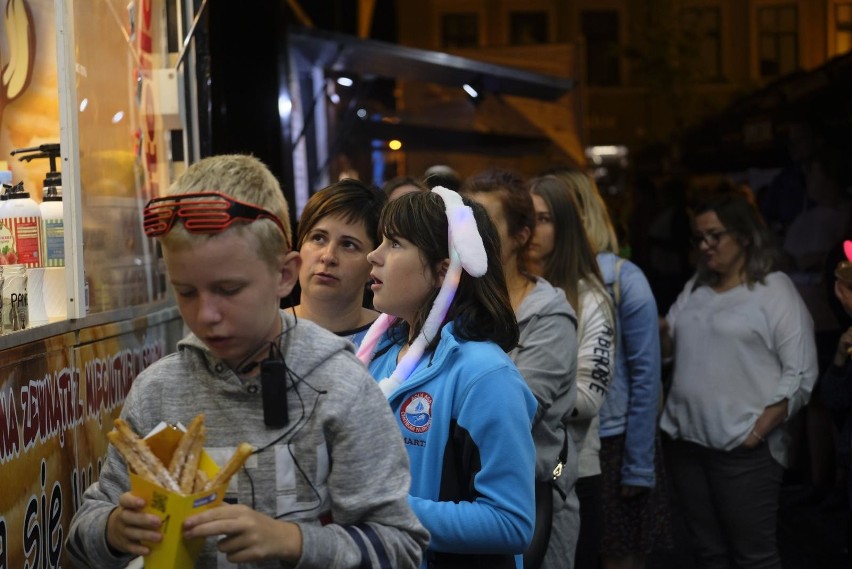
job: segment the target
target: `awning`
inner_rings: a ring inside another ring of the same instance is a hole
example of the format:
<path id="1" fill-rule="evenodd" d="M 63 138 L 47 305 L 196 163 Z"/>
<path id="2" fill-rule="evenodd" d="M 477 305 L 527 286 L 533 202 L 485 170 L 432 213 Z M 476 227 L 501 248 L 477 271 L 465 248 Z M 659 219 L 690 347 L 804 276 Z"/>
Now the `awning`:
<path id="1" fill-rule="evenodd" d="M 318 29 L 292 28 L 289 34 L 289 47 L 301 56 L 296 59 L 300 73 L 308 73 L 313 66 L 321 67 L 328 72 L 355 73 L 365 77 L 380 76 L 387 78 L 413 80 L 460 87 L 465 84 L 480 84 L 487 92 L 513 95 L 544 100 L 554 100 L 576 87 L 576 81 L 527 71 L 434 51 L 420 49 L 374 40 L 368 40 Z"/>
<path id="2" fill-rule="evenodd" d="M 368 150 L 376 140 L 402 140 L 407 151 L 468 153 L 498 156 L 542 156 L 554 148 L 570 157 L 572 148 L 559 137 L 576 126 L 555 111 L 533 113 L 515 101 L 528 101 L 542 105 L 565 106 L 565 96 L 576 87 L 576 81 L 567 76 L 557 76 L 446 53 L 415 48 L 312 28 L 290 27 L 286 41 L 289 72 L 289 90 L 281 96 L 292 101 L 292 110 L 301 114 L 293 119 L 293 134 L 290 151 L 295 165 L 294 180 L 297 212 L 311 191 L 328 183 L 328 169 L 341 147 L 353 143 Z M 486 101 L 503 100 L 502 118 L 520 121 L 516 130 L 497 128 L 439 109 L 442 121 L 434 120 L 426 108 L 406 115 L 393 109 L 383 109 L 379 112 L 366 111 L 363 104 L 371 84 L 390 81 L 437 85 L 441 89 L 457 89 L 456 97 L 463 96 L 463 85 L 475 86 Z M 347 76 L 355 81 L 348 104 L 340 103 L 337 116 L 327 112 L 330 98 L 326 78 Z M 545 119 L 554 124 L 541 125 Z"/>

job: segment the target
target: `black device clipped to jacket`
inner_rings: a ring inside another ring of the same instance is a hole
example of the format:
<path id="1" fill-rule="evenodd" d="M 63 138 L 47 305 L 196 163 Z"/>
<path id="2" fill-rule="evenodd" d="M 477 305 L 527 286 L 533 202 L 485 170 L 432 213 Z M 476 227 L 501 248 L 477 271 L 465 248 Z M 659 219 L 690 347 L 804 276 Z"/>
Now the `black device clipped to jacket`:
<path id="1" fill-rule="evenodd" d="M 269 427 L 280 428 L 285 426 L 288 422 L 287 397 L 287 388 L 286 384 L 287 370 L 285 363 L 279 359 L 269 358 L 261 361 L 261 385 L 263 406 L 264 424 Z"/>

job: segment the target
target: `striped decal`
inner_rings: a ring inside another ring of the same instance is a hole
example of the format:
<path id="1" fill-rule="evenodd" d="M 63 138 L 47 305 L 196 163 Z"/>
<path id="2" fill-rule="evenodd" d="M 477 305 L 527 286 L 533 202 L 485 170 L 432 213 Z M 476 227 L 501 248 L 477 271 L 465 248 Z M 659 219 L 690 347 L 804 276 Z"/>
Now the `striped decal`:
<path id="1" fill-rule="evenodd" d="M 380 569 L 392 569 L 389 557 L 383 544 L 376 533 L 373 528 L 367 525 L 359 526 L 359 527 L 368 538 L 372 545 L 377 557 L 380 562 Z"/>
<path id="2" fill-rule="evenodd" d="M 355 526 L 343 526 L 344 528 L 351 537 L 358 547 L 361 553 L 361 562 L 358 569 L 371 569 L 371 566 L 369 554 L 366 544 L 359 531 Z"/>

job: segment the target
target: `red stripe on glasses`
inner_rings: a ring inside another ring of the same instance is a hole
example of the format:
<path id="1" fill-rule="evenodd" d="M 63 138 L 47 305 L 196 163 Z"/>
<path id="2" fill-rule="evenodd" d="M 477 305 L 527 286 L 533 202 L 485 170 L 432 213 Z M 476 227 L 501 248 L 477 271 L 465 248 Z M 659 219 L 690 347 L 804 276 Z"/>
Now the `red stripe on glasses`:
<path id="1" fill-rule="evenodd" d="M 143 212 L 143 227 L 147 236 L 156 237 L 164 235 L 172 229 L 177 220 L 181 220 L 186 230 L 191 233 L 218 233 L 228 228 L 237 220 L 252 222 L 258 219 L 270 219 L 278 226 L 286 237 L 286 232 L 282 221 L 272 213 L 257 206 L 240 201 L 219 192 L 200 192 L 154 198 L 147 203 Z"/>

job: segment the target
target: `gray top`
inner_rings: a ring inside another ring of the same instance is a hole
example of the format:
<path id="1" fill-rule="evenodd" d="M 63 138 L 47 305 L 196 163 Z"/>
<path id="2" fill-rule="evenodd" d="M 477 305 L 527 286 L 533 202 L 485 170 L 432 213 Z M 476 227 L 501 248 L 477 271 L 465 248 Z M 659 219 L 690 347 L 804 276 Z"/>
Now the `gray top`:
<path id="1" fill-rule="evenodd" d="M 287 392 L 289 422 L 283 429 L 267 428 L 263 421 L 261 392 L 248 380 L 243 381 L 191 334 L 178 343 L 178 351 L 155 362 L 135 379 L 120 415 L 139 433 L 145 434 L 162 421 L 187 425 L 199 413 L 205 413 L 208 453 L 221 464 L 244 440 L 258 449 L 240 473 L 233 478 L 225 499 L 245 504 L 269 516 L 298 523 L 303 537 L 303 554 L 297 568 L 397 567 L 418 568 L 429 535 L 413 514 L 407 502 L 410 481 L 408 458 L 388 405 L 376 383 L 354 355 L 353 345 L 312 323 L 281 312 L 285 332 L 278 343 L 291 372 Z M 88 488 L 71 525 L 67 544 L 70 555 L 81 566 L 101 568 L 125 566 L 130 557 L 115 557 L 105 541 L 105 524 L 121 493 L 130 489 L 126 464 L 111 444 L 99 480 Z M 196 567 L 210 569 L 218 568 L 215 541 L 208 538 Z M 277 560 L 240 567 L 281 568 Z"/>
<path id="2" fill-rule="evenodd" d="M 539 403 L 533 423 L 532 433 L 536 449 L 536 481 L 551 481 L 563 444 L 568 443 L 567 459 L 552 491 L 553 503 L 550 536 L 540 569 L 569 568 L 573 566 L 574 547 L 578 530 L 577 521 L 568 510 L 566 497 L 572 493 L 578 474 L 578 455 L 576 446 L 566 431 L 566 424 L 575 406 L 577 391 L 576 379 L 577 355 L 576 315 L 562 290 L 554 287 L 544 279 L 537 278 L 535 286 L 522 302 L 516 315 L 520 330 L 519 346 L 509 353 Z"/>
<path id="3" fill-rule="evenodd" d="M 562 290 L 551 286 L 545 279 L 537 278 L 535 286 L 518 307 L 517 318 L 520 330 L 519 345 L 509 353 L 539 403 L 533 423 L 533 436 L 536 447 L 536 479 L 544 480 L 550 479 L 565 439 L 566 423 L 575 405 L 577 393 L 575 378 L 577 363 L 576 317 Z M 569 476 L 564 476 L 559 482 L 566 492 L 570 487 Z M 576 449 L 570 455 L 576 460 Z M 576 470 L 576 461 L 571 465 Z"/>

